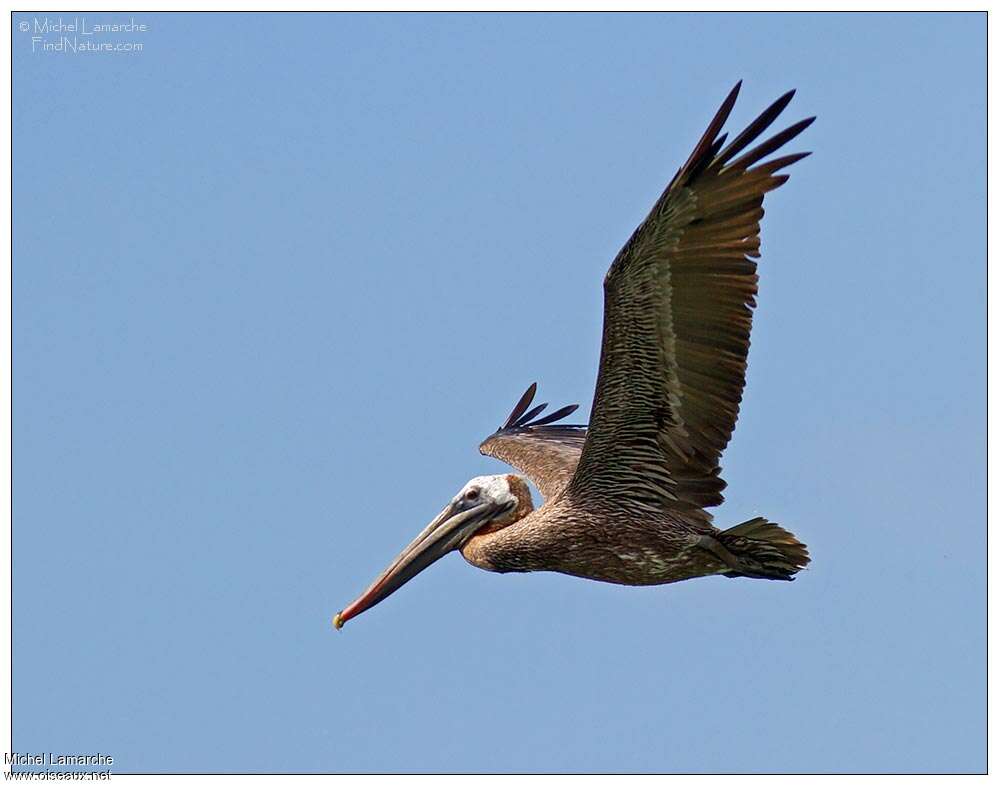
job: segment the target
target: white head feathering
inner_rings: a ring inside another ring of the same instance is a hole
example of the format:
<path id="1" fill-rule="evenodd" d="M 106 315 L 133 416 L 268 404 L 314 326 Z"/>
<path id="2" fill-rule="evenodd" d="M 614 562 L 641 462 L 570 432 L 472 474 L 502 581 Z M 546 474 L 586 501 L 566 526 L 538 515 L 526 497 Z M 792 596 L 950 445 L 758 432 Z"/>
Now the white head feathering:
<path id="1" fill-rule="evenodd" d="M 476 477 L 468 481 L 458 494 L 457 498 L 462 498 L 471 488 L 477 488 L 483 497 L 498 503 L 512 503 L 516 504 L 518 500 L 511 490 L 509 482 L 506 475 L 489 475 Z"/>

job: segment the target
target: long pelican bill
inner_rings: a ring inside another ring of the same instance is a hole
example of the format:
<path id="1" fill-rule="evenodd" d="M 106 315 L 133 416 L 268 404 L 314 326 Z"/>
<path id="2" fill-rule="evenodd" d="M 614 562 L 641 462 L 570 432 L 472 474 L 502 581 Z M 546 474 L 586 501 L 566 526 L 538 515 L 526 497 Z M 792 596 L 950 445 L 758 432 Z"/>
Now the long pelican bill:
<path id="1" fill-rule="evenodd" d="M 417 536 L 358 598 L 333 618 L 334 625 L 338 630 L 349 620 L 383 600 L 423 570 L 450 552 L 460 547 L 467 539 L 494 517 L 508 510 L 509 506 L 499 505 L 490 501 L 486 501 L 464 510 L 458 502 L 452 502 Z"/>

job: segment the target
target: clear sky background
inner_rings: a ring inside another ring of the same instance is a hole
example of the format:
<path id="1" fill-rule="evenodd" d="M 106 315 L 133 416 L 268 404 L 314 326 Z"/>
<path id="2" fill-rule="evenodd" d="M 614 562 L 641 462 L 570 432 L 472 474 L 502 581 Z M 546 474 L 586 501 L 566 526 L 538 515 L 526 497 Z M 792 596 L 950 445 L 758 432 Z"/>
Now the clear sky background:
<path id="1" fill-rule="evenodd" d="M 113 754 L 117 771 L 982 771 L 985 767 L 985 15 L 280 16 L 133 15 L 150 30 L 98 39 L 143 42 L 141 53 L 31 53 L 32 15 L 14 14 L 13 529 L 14 750 Z M 532 380 L 552 404 L 591 403 L 601 334 L 602 278 L 611 260 L 692 146 L 737 79 L 746 81 L 729 127 L 737 130 L 789 87 L 799 91 L 785 118 L 820 117 L 790 150 L 814 150 L 766 205 L 760 292 L 743 413 L 722 467 L 729 486 L 715 522 L 726 527 L 760 514 L 787 525 L 810 546 L 814 566 L 793 583 L 705 578 L 665 587 L 627 588 L 550 574 L 490 575 L 451 555 L 337 634 L 329 623 L 471 476 L 506 469 L 476 452 Z M 87 17 L 87 25 L 128 20 L 114 14 Z"/>

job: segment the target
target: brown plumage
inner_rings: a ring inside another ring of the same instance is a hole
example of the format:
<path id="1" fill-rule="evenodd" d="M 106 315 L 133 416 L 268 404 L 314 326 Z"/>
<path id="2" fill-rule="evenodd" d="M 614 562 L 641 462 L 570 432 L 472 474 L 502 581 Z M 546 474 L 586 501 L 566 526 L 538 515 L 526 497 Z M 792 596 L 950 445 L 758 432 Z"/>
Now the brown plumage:
<path id="1" fill-rule="evenodd" d="M 805 546 L 783 528 L 758 517 L 724 531 L 714 527 L 707 509 L 723 501 L 719 459 L 733 432 L 741 402 L 757 284 L 756 263 L 764 195 L 789 179 L 779 172 L 809 154 L 787 155 L 760 163 L 810 125 L 814 117 L 798 122 L 751 148 L 792 99 L 793 90 L 781 97 L 726 146 L 722 128 L 736 100 L 741 83 L 730 92 L 689 157 L 611 265 L 604 282 L 605 302 L 601 360 L 589 427 L 556 423 L 577 408 L 573 405 L 541 418 L 545 405 L 530 408 L 537 386 L 531 385 L 502 427 L 479 447 L 484 454 L 504 460 L 526 474 L 547 500 L 535 511 L 518 476 L 475 478 L 367 591 L 334 619 L 337 626 L 384 598 L 433 561 L 456 548 L 475 566 L 500 572 L 546 570 L 624 584 L 661 584 L 709 574 L 788 580 L 810 561 Z"/>

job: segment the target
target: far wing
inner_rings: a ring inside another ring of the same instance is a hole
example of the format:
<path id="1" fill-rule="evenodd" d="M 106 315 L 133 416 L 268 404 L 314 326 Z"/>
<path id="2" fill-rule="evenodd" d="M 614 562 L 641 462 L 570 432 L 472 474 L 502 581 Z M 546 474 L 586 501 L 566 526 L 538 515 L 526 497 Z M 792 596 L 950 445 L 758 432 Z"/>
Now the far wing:
<path id="1" fill-rule="evenodd" d="M 526 474 L 547 500 L 552 499 L 567 485 L 575 470 L 588 430 L 585 425 L 550 425 L 576 411 L 578 404 L 564 407 L 543 418 L 536 418 L 548 404 L 541 404 L 528 410 L 536 392 L 536 382 L 528 388 L 502 427 L 494 434 L 481 443 L 480 452 L 508 463 Z"/>

